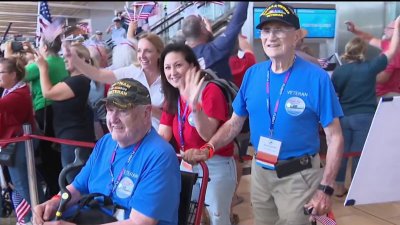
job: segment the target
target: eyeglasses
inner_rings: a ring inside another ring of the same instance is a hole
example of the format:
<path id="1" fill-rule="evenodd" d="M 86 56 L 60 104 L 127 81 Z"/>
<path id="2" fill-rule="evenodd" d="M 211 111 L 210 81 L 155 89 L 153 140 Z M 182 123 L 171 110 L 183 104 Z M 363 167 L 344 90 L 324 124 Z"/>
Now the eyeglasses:
<path id="1" fill-rule="evenodd" d="M 293 29 L 289 29 L 279 28 L 275 29 L 267 28 L 263 28 L 261 31 L 261 38 L 268 38 L 274 33 L 276 37 L 280 38 L 284 38 L 286 37 L 288 32 L 293 31 L 294 31 Z"/>

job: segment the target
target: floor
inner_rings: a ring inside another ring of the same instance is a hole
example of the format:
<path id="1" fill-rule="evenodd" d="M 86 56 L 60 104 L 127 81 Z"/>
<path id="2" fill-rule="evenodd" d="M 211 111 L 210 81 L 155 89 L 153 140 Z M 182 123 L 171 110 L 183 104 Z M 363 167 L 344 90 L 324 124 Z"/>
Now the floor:
<path id="1" fill-rule="evenodd" d="M 391 225 L 395 224 L 400 225 L 400 202 L 377 204 L 358 206 L 348 206 L 344 207 L 343 202 L 344 204 L 345 197 L 340 198 L 336 197 L 332 197 L 333 203 L 333 212 L 338 225 Z M 243 175 L 240 181 L 237 194 L 245 199 L 243 202 L 233 208 L 233 212 L 239 215 L 239 225 L 253 225 L 253 219 L 250 201 L 250 195 L 249 191 L 250 187 L 250 175 Z M 250 161 L 246 161 L 244 164 L 244 171 L 248 170 L 250 166 Z M 346 180 L 350 180 L 350 175 L 349 173 Z M 348 181 L 345 186 L 349 186 Z"/>

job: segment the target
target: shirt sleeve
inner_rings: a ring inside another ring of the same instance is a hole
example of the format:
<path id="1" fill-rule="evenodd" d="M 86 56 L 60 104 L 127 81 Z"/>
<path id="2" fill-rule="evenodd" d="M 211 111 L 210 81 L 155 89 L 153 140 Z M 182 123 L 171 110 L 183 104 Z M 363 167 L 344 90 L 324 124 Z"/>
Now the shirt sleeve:
<path id="1" fill-rule="evenodd" d="M 245 95 L 246 91 L 247 83 L 249 79 L 249 75 L 251 72 L 251 68 L 246 71 L 246 72 L 243 79 L 242 84 L 240 87 L 238 92 L 232 104 L 233 109 L 234 113 L 238 115 L 239 116 L 244 117 L 248 116 L 248 112 L 246 108 Z"/>
<path id="2" fill-rule="evenodd" d="M 204 89 L 202 95 L 202 106 L 204 111 L 207 116 L 216 119 L 220 121 L 225 121 L 229 118 L 228 111 L 228 104 L 226 99 L 220 87 L 216 84 L 210 82 L 207 85 Z"/>
<path id="3" fill-rule="evenodd" d="M 36 63 L 29 63 L 25 68 L 26 72 L 25 81 L 30 81 L 35 80 L 40 78 L 40 75 L 38 67 Z"/>
<path id="4" fill-rule="evenodd" d="M 343 116 L 343 112 L 334 88 L 332 83 L 328 75 L 326 74 L 327 75 L 322 75 L 320 76 L 319 89 L 319 97 L 318 102 L 319 100 L 318 109 L 318 113 L 321 125 L 325 128 L 326 127 L 336 118 L 342 117 Z"/>
<path id="5" fill-rule="evenodd" d="M 173 126 L 173 120 L 175 115 L 171 114 L 170 114 L 167 112 L 163 110 L 162 113 L 160 121 L 160 125 L 161 124 L 171 127 Z"/>
<path id="6" fill-rule="evenodd" d="M 73 92 L 75 96 L 78 96 L 84 94 L 90 84 L 90 80 L 82 75 L 78 76 L 74 76 L 69 79 L 67 79 L 64 81 L 70 88 Z"/>
<path id="7" fill-rule="evenodd" d="M 380 72 L 384 70 L 385 70 L 386 66 L 387 68 L 388 63 L 387 56 L 384 54 L 382 54 L 374 58 L 369 62 L 369 66 L 370 70 L 371 71 L 376 75 Z"/>

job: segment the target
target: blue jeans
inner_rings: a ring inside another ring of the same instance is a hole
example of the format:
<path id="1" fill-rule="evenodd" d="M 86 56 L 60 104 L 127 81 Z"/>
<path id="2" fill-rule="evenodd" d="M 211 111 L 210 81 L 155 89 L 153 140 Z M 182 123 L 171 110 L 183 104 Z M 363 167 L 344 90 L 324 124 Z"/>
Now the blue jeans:
<path id="1" fill-rule="evenodd" d="M 14 166 L 9 166 L 8 169 L 10 174 L 11 180 L 14 186 L 16 191 L 30 204 L 30 197 L 28 179 L 27 165 L 27 161 L 25 151 L 25 142 L 17 142 L 15 149 L 16 153 Z M 40 184 L 40 180 L 41 180 L 39 175 L 37 175 L 37 187 L 39 204 L 44 201 L 44 196 L 43 189 Z M 31 216 L 32 216 L 30 211 L 25 218 L 25 222 L 30 221 Z"/>
<path id="2" fill-rule="evenodd" d="M 211 225 L 230 225 L 230 212 L 232 199 L 235 191 L 237 174 L 236 176 L 236 166 L 233 157 L 225 157 L 217 155 L 206 161 L 209 171 L 209 176 L 210 180 L 207 187 L 205 199 L 205 204 L 208 204 L 207 209 L 209 213 Z M 201 179 L 199 178 L 193 189 L 192 199 L 197 199 L 199 194 Z M 193 172 L 198 173 L 201 177 L 202 175 L 201 165 L 193 166 Z"/>
<path id="3" fill-rule="evenodd" d="M 373 119 L 374 113 L 367 113 L 363 114 L 356 114 L 342 117 L 340 120 L 344 141 L 344 153 L 357 152 L 361 152 L 363 148 L 365 142 Z M 338 183 L 343 184 L 345 180 L 348 158 L 343 158 L 341 164 L 336 180 Z M 359 157 L 352 157 L 352 166 L 351 177 L 353 178 L 357 165 L 358 165 Z"/>
<path id="4" fill-rule="evenodd" d="M 69 164 L 73 163 L 75 159 L 75 150 L 76 146 L 61 144 L 61 157 L 62 167 L 64 168 Z M 72 183 L 72 182 L 78 173 L 79 173 L 83 166 L 70 171 L 66 176 L 66 179 L 68 184 Z M 92 149 L 88 148 L 81 148 L 81 153 L 82 159 L 85 163 L 87 161 L 92 151 Z"/>

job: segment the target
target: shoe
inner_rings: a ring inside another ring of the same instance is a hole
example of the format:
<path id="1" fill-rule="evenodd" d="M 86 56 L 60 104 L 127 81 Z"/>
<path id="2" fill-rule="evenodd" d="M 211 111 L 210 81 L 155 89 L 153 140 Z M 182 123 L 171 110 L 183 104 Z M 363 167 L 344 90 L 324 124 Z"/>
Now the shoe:
<path id="1" fill-rule="evenodd" d="M 348 190 L 346 188 L 345 192 L 344 192 L 341 194 L 335 194 L 336 197 L 341 198 L 347 195 L 348 194 Z"/>

